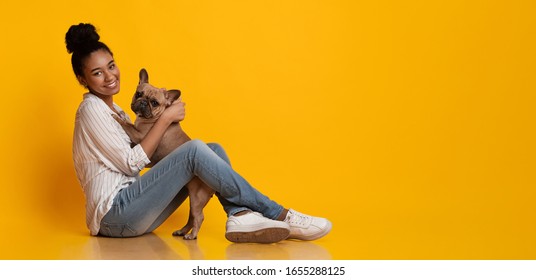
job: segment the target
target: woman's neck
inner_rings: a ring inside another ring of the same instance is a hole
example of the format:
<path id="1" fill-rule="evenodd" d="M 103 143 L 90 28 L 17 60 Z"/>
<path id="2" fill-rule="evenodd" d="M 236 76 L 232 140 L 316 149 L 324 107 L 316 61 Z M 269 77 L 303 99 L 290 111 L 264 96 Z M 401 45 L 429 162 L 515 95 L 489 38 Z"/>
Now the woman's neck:
<path id="1" fill-rule="evenodd" d="M 102 100 L 103 100 L 106 105 L 115 112 L 117 113 L 113 105 L 113 95 L 103 95 L 95 92 L 91 90 L 90 89 L 90 93 L 96 96 Z"/>

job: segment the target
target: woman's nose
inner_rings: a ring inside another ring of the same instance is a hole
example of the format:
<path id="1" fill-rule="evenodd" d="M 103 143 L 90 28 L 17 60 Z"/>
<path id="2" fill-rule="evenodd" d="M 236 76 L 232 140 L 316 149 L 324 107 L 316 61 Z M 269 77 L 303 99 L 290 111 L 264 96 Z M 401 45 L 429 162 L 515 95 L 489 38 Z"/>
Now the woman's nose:
<path id="1" fill-rule="evenodd" d="M 104 73 L 105 81 L 108 81 L 112 79 L 113 75 L 113 74 L 108 71 L 105 71 Z"/>

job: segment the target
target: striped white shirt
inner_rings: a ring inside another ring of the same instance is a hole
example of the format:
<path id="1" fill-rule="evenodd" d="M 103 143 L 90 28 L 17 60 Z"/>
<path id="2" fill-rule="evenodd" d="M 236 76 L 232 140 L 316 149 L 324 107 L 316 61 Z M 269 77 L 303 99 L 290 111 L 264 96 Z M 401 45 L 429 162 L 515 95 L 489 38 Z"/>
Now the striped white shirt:
<path id="1" fill-rule="evenodd" d="M 76 173 L 85 195 L 86 201 L 86 223 L 92 235 L 97 235 L 100 228 L 100 222 L 111 207 L 115 196 L 120 190 L 135 181 L 139 176 L 139 172 L 150 162 L 147 156 L 139 144 L 131 148 L 131 141 L 120 125 L 112 116 L 115 112 L 96 96 L 90 93 L 86 93 L 76 113 L 75 126 L 73 140 L 73 157 Z M 114 104 L 114 108 L 118 111 L 123 119 L 130 119 L 118 105 Z"/>

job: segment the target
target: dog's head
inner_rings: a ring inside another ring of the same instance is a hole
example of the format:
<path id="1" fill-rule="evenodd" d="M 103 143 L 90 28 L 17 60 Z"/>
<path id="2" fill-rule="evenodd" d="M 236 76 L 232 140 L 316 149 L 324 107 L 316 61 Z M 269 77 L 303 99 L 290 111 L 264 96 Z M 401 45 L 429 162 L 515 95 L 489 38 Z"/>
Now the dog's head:
<path id="1" fill-rule="evenodd" d="M 180 90 L 167 90 L 160 88 L 156 88 L 148 83 L 148 74 L 145 69 L 141 69 L 139 75 L 139 83 L 132 100 L 131 107 L 132 111 L 139 117 L 147 119 L 155 119 L 159 118 L 166 108 L 170 106 L 175 100 L 179 98 L 181 94 Z"/>

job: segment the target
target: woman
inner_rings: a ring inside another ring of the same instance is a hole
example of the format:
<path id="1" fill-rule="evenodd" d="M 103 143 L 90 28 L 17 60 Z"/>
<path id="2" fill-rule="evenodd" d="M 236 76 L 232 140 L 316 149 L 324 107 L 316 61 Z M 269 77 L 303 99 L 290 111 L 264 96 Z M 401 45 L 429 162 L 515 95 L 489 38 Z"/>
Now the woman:
<path id="1" fill-rule="evenodd" d="M 86 196 L 86 222 L 91 234 L 115 237 L 131 237 L 151 232 L 164 222 L 179 206 L 187 196 L 185 185 L 196 176 L 214 190 L 228 216 L 226 227 L 226 238 L 233 242 L 273 243 L 289 238 L 305 240 L 314 240 L 327 234 L 331 229 L 331 223 L 326 219 L 305 215 L 294 210 L 285 208 L 259 192 L 231 168 L 226 154 L 219 144 L 208 144 L 195 140 L 185 143 L 140 177 L 139 173 L 148 163 L 166 129 L 171 123 L 183 121 L 185 114 L 185 104 L 179 100 L 167 109 L 143 140 L 132 148 L 130 139 L 112 116 L 128 119 L 124 111 L 113 102 L 113 96 L 120 91 L 120 73 L 109 47 L 100 41 L 94 25 L 81 23 L 70 27 L 66 35 L 67 51 L 72 54 L 71 61 L 74 73 L 80 84 L 88 90 L 77 110 L 73 142 L 73 158 L 78 179 Z"/>

